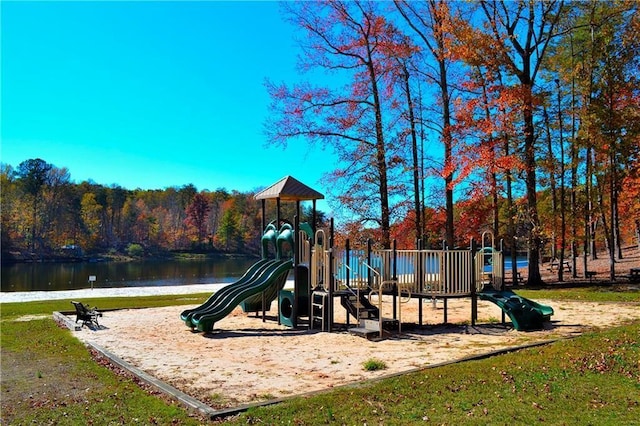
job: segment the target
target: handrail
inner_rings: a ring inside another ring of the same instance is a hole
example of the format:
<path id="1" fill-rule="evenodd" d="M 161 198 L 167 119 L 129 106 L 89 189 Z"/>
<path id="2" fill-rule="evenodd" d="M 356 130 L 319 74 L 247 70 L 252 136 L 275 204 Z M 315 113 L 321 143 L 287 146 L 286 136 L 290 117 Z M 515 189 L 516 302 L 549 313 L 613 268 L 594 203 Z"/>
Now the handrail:
<path id="1" fill-rule="evenodd" d="M 382 293 L 383 285 L 386 283 L 382 281 L 382 277 L 380 273 L 372 267 L 365 261 L 361 263 L 372 271 L 377 275 L 380 282 L 378 286 L 378 302 L 379 316 L 378 320 L 379 324 L 379 337 L 382 338 L 383 336 L 383 332 L 382 309 Z M 375 289 L 372 289 L 369 294 L 369 300 L 371 300 L 371 294 L 375 293 Z"/>
<path id="2" fill-rule="evenodd" d="M 358 286 L 355 290 L 349 285 L 345 285 L 345 288 L 352 294 L 357 297 L 358 301 L 356 305 L 356 318 L 359 319 L 360 317 L 360 307 L 359 309 L 360 302 L 359 304 L 360 296 L 360 289 Z M 350 274 L 352 270 L 350 266 L 344 263 L 339 264 L 344 267 L 347 268 L 349 274 Z M 354 276 L 357 276 L 357 272 L 356 272 Z M 347 316 L 349 315 L 347 312 Z"/>
<path id="3" fill-rule="evenodd" d="M 401 307 L 403 303 L 407 303 L 411 301 L 411 291 L 409 287 L 405 285 L 405 288 L 402 288 L 402 285 L 399 285 L 398 290 L 399 297 L 398 300 L 398 332 L 401 333 L 402 315 L 401 313 L 402 311 Z M 403 290 L 407 292 L 407 296 L 406 300 L 403 300 L 402 295 Z"/>

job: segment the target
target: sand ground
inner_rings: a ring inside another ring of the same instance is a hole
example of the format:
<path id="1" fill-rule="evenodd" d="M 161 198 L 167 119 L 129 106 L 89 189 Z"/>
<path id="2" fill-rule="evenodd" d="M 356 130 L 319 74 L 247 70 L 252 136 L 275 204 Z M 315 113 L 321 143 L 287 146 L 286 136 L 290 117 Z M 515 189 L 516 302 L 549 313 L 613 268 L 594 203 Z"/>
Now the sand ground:
<path id="1" fill-rule="evenodd" d="M 329 333 L 302 329 L 292 329 L 277 324 L 276 302 L 266 321 L 244 313 L 238 308 L 231 315 L 217 323 L 212 333 L 193 333 L 180 319 L 181 310 L 199 305 L 200 300 L 194 300 L 193 306 L 180 306 L 107 312 L 101 320 L 101 329 L 91 330 L 86 327 L 73 333 L 82 341 L 95 343 L 155 377 L 216 408 L 222 408 L 325 389 L 505 348 L 555 338 L 573 336 L 594 328 L 609 327 L 640 317 L 640 304 L 627 304 L 537 301 L 552 306 L 556 312 L 543 331 L 521 332 L 500 324 L 501 312 L 496 305 L 479 300 L 478 326 L 470 326 L 470 299 L 453 299 L 448 301 L 448 322 L 455 325 L 439 325 L 443 320 L 443 302 L 438 302 L 435 307 L 430 301 L 423 301 L 423 322 L 432 326 L 404 330 L 380 341 L 372 341 L 344 332 Z M 402 322 L 417 322 L 418 300 L 414 300 L 401 306 Z M 364 371 L 362 363 L 373 358 L 383 361 L 388 368 L 378 371 Z M 344 310 L 336 303 L 336 322 L 344 319 Z M 389 317 L 392 307 L 390 300 L 385 300 L 382 311 Z"/>

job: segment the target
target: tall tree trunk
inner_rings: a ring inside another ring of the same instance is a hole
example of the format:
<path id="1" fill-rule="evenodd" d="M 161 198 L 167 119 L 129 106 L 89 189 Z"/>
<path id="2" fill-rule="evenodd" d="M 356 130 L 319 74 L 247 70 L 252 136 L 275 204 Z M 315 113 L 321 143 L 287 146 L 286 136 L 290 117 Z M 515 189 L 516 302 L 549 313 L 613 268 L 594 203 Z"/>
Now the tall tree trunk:
<path id="1" fill-rule="evenodd" d="M 602 222 L 606 245 L 610 263 L 610 278 L 613 282 L 615 279 L 615 245 L 613 228 L 608 221 L 611 217 L 612 208 L 610 207 L 609 212 L 610 214 L 608 219 L 607 211 L 605 207 L 605 182 L 602 181 L 606 178 L 598 174 L 596 177 L 597 186 L 598 208 Z M 611 204 L 613 201 L 611 198 L 610 200 Z"/>
<path id="2" fill-rule="evenodd" d="M 566 241 L 566 214 L 565 171 L 564 142 L 561 97 L 560 84 L 558 79 L 558 111 L 559 133 L 560 161 L 560 212 L 561 218 L 560 241 L 560 247 L 559 268 L 558 277 L 559 281 L 563 281 L 563 276 Z"/>
<path id="3" fill-rule="evenodd" d="M 388 183 L 386 157 L 386 148 L 384 138 L 383 123 L 381 109 L 381 104 L 377 82 L 376 72 L 373 65 L 373 60 L 371 56 L 371 52 L 369 52 L 368 69 L 371 80 L 371 89 L 374 100 L 375 118 L 376 146 L 376 168 L 379 175 L 379 186 L 381 213 L 381 220 L 382 242 L 383 248 L 388 249 L 391 247 L 390 233 L 390 215 L 388 191 Z"/>
<path id="4" fill-rule="evenodd" d="M 571 216 L 571 245 L 572 267 L 572 277 L 577 278 L 577 219 L 576 215 L 577 209 L 577 184 L 578 148 L 576 142 L 576 115 L 575 80 L 575 76 L 572 76 L 571 85 L 571 144 L 570 148 L 571 164 L 571 198 L 570 202 Z M 572 70 L 574 67 L 573 60 L 574 56 L 573 43 L 573 37 L 571 36 L 571 52 Z"/>
<path id="5" fill-rule="evenodd" d="M 440 78 L 439 84 L 443 103 L 443 136 L 445 152 L 445 167 L 449 166 L 452 161 L 452 146 L 451 123 L 450 102 L 448 90 L 446 67 L 444 60 L 439 60 Z M 454 214 L 453 191 L 452 185 L 453 181 L 453 172 L 449 171 L 445 177 L 445 197 L 446 219 L 446 242 L 449 248 L 454 248 Z"/>
<path id="6" fill-rule="evenodd" d="M 534 123 L 533 118 L 533 106 L 532 85 L 528 78 L 524 78 L 523 86 L 525 93 L 523 112 L 524 124 L 524 147 L 526 175 L 527 212 L 530 223 L 530 229 L 528 239 L 528 273 L 527 286 L 537 286 L 543 283 L 540 272 L 540 248 L 541 244 L 540 231 L 540 225 L 537 207 L 537 183 L 536 172 Z M 530 75 L 528 71 L 522 74 L 526 76 Z M 529 65 L 525 60 L 525 66 Z"/>
<path id="7" fill-rule="evenodd" d="M 587 153 L 591 167 L 587 174 L 589 195 L 588 200 L 589 223 L 590 223 L 589 239 L 591 260 L 597 260 L 596 232 L 597 228 L 597 223 L 594 205 L 594 188 L 593 181 L 595 162 L 594 151 L 590 146 Z"/>
<path id="8" fill-rule="evenodd" d="M 590 149 L 587 146 L 585 158 L 585 194 L 584 217 L 584 230 L 583 253 L 583 277 L 586 278 L 588 270 L 588 254 L 590 250 L 591 224 L 591 176 L 592 170 L 590 153 Z"/>
<path id="9" fill-rule="evenodd" d="M 451 110 L 446 59 L 447 48 L 445 44 L 443 26 L 444 17 L 440 12 L 445 2 L 441 0 L 428 0 L 426 12 L 418 11 L 412 2 L 395 0 L 395 5 L 408 24 L 424 42 L 434 59 L 438 64 L 438 75 L 434 77 L 442 98 L 442 137 L 444 148 L 444 162 L 447 173 L 444 178 L 445 182 L 445 212 L 446 216 L 445 227 L 445 236 L 446 244 L 450 247 L 454 246 L 454 231 L 453 174 L 450 167 L 452 160 Z M 427 14 L 430 19 L 429 23 L 423 17 Z"/>
<path id="10" fill-rule="evenodd" d="M 546 105 L 543 108 L 543 114 L 545 126 L 545 131 L 547 138 L 547 165 L 549 172 L 549 177 L 551 193 L 552 221 L 551 256 L 553 260 L 558 260 L 557 250 L 556 252 L 557 244 L 557 215 L 557 197 L 556 180 L 555 176 L 556 172 L 556 162 L 554 157 L 552 140 L 549 117 L 547 112 Z M 562 280 L 559 276 L 559 280 L 562 281 Z"/>
<path id="11" fill-rule="evenodd" d="M 615 282 L 615 273 L 616 251 L 618 247 L 616 235 L 616 190 L 615 192 L 616 184 L 616 175 L 615 152 L 615 142 L 612 142 L 610 149 L 609 163 L 610 169 L 609 189 L 610 197 L 610 224 L 611 226 L 609 239 L 611 245 L 609 254 L 610 258 L 610 280 Z"/>
<path id="12" fill-rule="evenodd" d="M 417 239 L 422 239 L 422 215 L 420 197 L 420 184 L 419 173 L 418 152 L 416 126 L 412 99 L 409 81 L 410 77 L 406 64 L 402 63 L 404 82 L 408 108 L 412 147 L 412 161 L 414 193 L 415 225 Z"/>
<path id="13" fill-rule="evenodd" d="M 516 285 L 518 281 L 517 278 L 517 243 L 514 217 L 516 213 L 514 207 L 512 189 L 512 173 L 509 168 L 506 172 L 507 209 L 508 213 L 508 235 L 511 249 L 512 275 L 512 285 Z M 508 136 L 505 135 L 504 152 L 506 157 L 510 155 L 509 140 Z"/>

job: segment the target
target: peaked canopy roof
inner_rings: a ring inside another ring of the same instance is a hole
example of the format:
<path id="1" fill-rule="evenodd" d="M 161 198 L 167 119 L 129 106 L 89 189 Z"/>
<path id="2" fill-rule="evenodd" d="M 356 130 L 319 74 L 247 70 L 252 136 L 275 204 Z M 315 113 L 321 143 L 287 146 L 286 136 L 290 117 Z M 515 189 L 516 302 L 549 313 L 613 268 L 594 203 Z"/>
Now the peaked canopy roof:
<path id="1" fill-rule="evenodd" d="M 255 195 L 255 199 L 259 200 L 264 199 L 280 199 L 286 201 L 300 201 L 324 199 L 324 195 L 302 183 L 291 176 L 287 176 Z"/>

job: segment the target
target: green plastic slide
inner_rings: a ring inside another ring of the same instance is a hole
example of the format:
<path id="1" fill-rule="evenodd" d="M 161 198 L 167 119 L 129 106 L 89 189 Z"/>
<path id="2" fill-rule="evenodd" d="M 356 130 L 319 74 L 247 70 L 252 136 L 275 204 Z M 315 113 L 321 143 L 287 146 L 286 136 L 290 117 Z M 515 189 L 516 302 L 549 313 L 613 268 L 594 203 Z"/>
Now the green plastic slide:
<path id="1" fill-rule="evenodd" d="M 213 303 L 206 309 L 195 313 L 191 315 L 190 320 L 191 324 L 200 331 L 208 332 L 212 330 L 215 323 L 231 313 L 235 307 L 248 297 L 258 294 L 268 289 L 272 286 L 278 287 L 278 290 L 284 286 L 289 272 L 293 266 L 293 260 L 278 260 L 274 261 L 270 261 L 265 268 L 260 271 L 254 278 L 243 284 L 235 286 L 226 291 Z M 229 287 L 225 287 L 219 291 L 222 292 Z"/>
<path id="2" fill-rule="evenodd" d="M 181 313 L 181 320 L 185 322 L 187 326 L 193 328 L 194 326 L 191 321 L 191 318 L 194 314 L 207 311 L 210 307 L 214 305 L 231 291 L 235 288 L 240 286 L 256 278 L 266 267 L 273 262 L 266 259 L 261 259 L 250 267 L 241 278 L 237 280 L 237 281 L 226 286 L 212 294 L 203 304 L 195 308 L 186 310 Z"/>
<path id="3" fill-rule="evenodd" d="M 510 318 L 515 329 L 519 331 L 525 331 L 538 330 L 542 329 L 544 321 L 549 321 L 554 312 L 553 308 L 522 297 L 510 290 L 499 291 L 492 289 L 486 289 L 478 293 L 478 297 L 483 300 L 487 300 L 492 302 L 499 306 Z"/>

